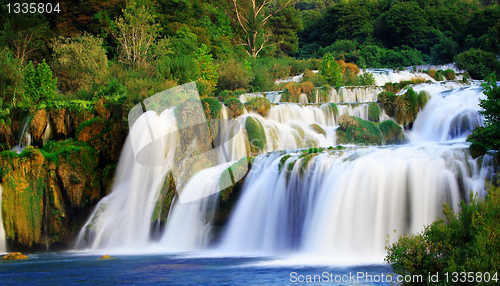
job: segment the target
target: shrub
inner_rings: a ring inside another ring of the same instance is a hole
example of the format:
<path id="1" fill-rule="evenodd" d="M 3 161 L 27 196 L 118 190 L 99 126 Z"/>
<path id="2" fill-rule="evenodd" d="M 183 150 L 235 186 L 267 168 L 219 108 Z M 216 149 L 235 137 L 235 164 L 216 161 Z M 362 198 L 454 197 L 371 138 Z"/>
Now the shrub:
<path id="1" fill-rule="evenodd" d="M 251 153 L 256 154 L 262 153 L 266 144 L 266 140 L 265 131 L 261 123 L 258 119 L 251 116 L 246 117 L 246 128 L 250 145 L 250 149 Z"/>
<path id="2" fill-rule="evenodd" d="M 226 90 L 225 90 L 221 92 L 220 93 L 218 97 L 219 101 L 224 102 L 231 98 L 235 98 L 237 97 L 234 92 Z"/>
<path id="3" fill-rule="evenodd" d="M 28 107 L 35 106 L 39 104 L 46 103 L 51 100 L 52 100 L 56 92 L 57 80 L 58 79 L 52 78 L 52 72 L 49 66 L 45 63 L 44 59 L 43 62 L 37 65 L 36 70 L 31 60 L 24 71 L 23 79 L 24 87 L 24 99 L 23 106 Z"/>
<path id="4" fill-rule="evenodd" d="M 380 109 L 377 103 L 373 102 L 369 104 L 368 111 L 368 116 L 370 121 L 377 122 L 379 121 L 380 113 Z"/>
<path id="5" fill-rule="evenodd" d="M 500 74 L 500 63 L 498 59 L 495 54 L 477 49 L 472 48 L 468 50 L 457 55 L 455 60 L 457 67 L 460 69 L 466 70 L 471 77 L 475 79 L 483 79 L 490 75 L 492 72 L 496 72 L 496 74 Z"/>
<path id="6" fill-rule="evenodd" d="M 320 70 L 320 75 L 331 85 L 340 85 L 341 81 L 341 70 L 339 65 L 335 60 L 333 56 L 329 53 L 326 53 L 323 58 Z"/>
<path id="7" fill-rule="evenodd" d="M 200 92 L 200 96 L 206 96 L 211 94 L 215 89 L 219 76 L 217 72 L 218 65 L 214 64 L 212 55 L 208 51 L 208 47 L 203 43 L 196 53 L 195 65 L 198 76 L 198 81 L 203 87 Z"/>
<path id="8" fill-rule="evenodd" d="M 253 110 L 254 110 L 263 116 L 267 114 L 271 107 L 271 105 L 268 99 L 266 98 L 260 97 L 257 97 L 253 98 L 245 104 L 245 106 L 248 111 Z"/>
<path id="9" fill-rule="evenodd" d="M 250 83 L 253 79 L 251 72 L 244 67 L 243 64 L 233 59 L 228 60 L 230 61 L 220 62 L 218 70 L 219 77 L 217 86 L 219 90 L 228 90 L 247 89 Z"/>
<path id="10" fill-rule="evenodd" d="M 396 123 L 392 120 L 387 120 L 381 123 L 380 122 L 379 128 L 381 131 L 384 138 L 386 144 L 404 144 L 406 141 L 402 128 Z"/>
<path id="11" fill-rule="evenodd" d="M 84 89 L 88 90 L 93 82 L 100 84 L 104 82 L 108 73 L 108 62 L 105 51 L 103 47 L 103 39 L 88 34 L 84 34 L 74 38 L 69 38 L 59 37 L 51 46 L 53 50 L 53 64 L 52 66 L 61 86 L 61 90 L 66 91 L 76 91 L 80 89 Z"/>
<path id="12" fill-rule="evenodd" d="M 389 91 L 383 91 L 385 92 L 381 92 L 378 96 L 378 100 L 382 106 L 385 111 L 387 115 L 392 116 L 390 117 L 394 116 L 395 108 L 395 101 L 397 97 L 393 92 Z"/>
<path id="13" fill-rule="evenodd" d="M 229 109 L 231 113 L 234 118 L 239 116 L 243 114 L 245 109 L 244 105 L 243 105 L 239 99 L 235 98 L 230 98 L 225 101 L 224 102 L 224 103 Z"/>
<path id="14" fill-rule="evenodd" d="M 411 88 L 409 88 L 406 93 L 402 95 L 402 99 L 406 102 L 407 108 L 407 121 L 412 123 L 415 119 L 417 115 L 419 109 L 418 102 L 418 94 Z"/>
<path id="15" fill-rule="evenodd" d="M 205 115 L 208 120 L 215 119 L 219 119 L 220 117 L 220 112 L 222 107 L 219 101 L 213 98 L 204 98 L 200 100 L 203 107 L 205 114 Z"/>
<path id="16" fill-rule="evenodd" d="M 363 120 L 359 118 L 346 115 L 342 115 L 339 119 L 339 126 L 337 130 L 337 143 L 346 144 L 352 143 L 359 144 L 373 144 L 380 145 L 382 142 L 382 135 L 380 129 L 373 123 L 369 121 Z"/>
<path id="17" fill-rule="evenodd" d="M 455 72 L 453 70 L 449 69 L 448 69 L 444 71 L 444 75 L 447 80 L 454 80 L 456 77 Z"/>
<path id="18" fill-rule="evenodd" d="M 285 90 L 281 98 L 281 102 L 291 102 L 298 103 L 299 101 L 299 96 L 301 93 L 301 85 L 295 82 L 290 82 L 285 85 Z"/>
<path id="19" fill-rule="evenodd" d="M 500 226 L 499 216 L 500 212 L 500 187 L 490 186 L 487 191 L 487 196 L 483 202 L 470 194 L 470 201 L 468 206 L 463 200 L 460 204 L 461 212 L 457 214 L 447 205 L 442 206 L 446 220 L 438 219 L 430 225 L 425 228 L 423 232 L 413 235 L 401 235 L 396 243 L 386 246 L 387 254 L 385 259 L 391 266 L 394 273 L 400 275 L 421 275 L 425 279 L 429 278 L 429 273 L 438 274 L 439 281 L 446 281 L 445 274 L 454 272 L 463 273 L 482 273 L 489 272 L 492 278 L 497 269 L 500 269 L 500 237 L 496 234 Z M 423 283 L 430 284 L 430 280 Z M 476 283 L 471 283 L 467 285 L 476 285 Z"/>
<path id="20" fill-rule="evenodd" d="M 300 84 L 300 86 L 302 93 L 306 93 L 307 94 L 311 93 L 314 88 L 314 85 L 312 81 L 302 81 Z"/>
<path id="21" fill-rule="evenodd" d="M 361 75 L 357 75 L 357 85 L 362 86 L 375 85 L 376 82 L 374 77 L 372 73 L 365 71 Z"/>

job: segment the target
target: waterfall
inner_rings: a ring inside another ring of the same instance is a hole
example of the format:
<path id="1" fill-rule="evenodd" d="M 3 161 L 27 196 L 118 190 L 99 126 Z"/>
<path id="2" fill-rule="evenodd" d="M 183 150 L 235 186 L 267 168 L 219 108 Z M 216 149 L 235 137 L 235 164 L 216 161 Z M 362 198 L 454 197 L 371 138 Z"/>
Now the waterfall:
<path id="1" fill-rule="evenodd" d="M 28 128 L 30 121 L 30 117 L 28 116 L 25 121 L 18 143 L 18 145 L 14 147 L 14 150 L 18 152 L 19 153 L 21 153 L 24 148 L 28 146 L 31 146 L 31 135 Z"/>
<path id="2" fill-rule="evenodd" d="M 2 213 L 2 188 L 0 184 L 0 253 L 5 253 L 7 250 L 6 245 L 5 230 L 4 232 Z"/>
<path id="3" fill-rule="evenodd" d="M 374 77 L 377 86 L 383 86 L 389 82 L 393 82 L 408 81 L 415 78 L 420 78 L 426 81 L 430 81 L 434 82 L 435 80 L 427 74 L 422 72 L 397 71 L 393 71 L 392 69 L 366 69 L 365 71 L 372 73 Z"/>
<path id="4" fill-rule="evenodd" d="M 354 87 L 348 86 L 341 86 L 338 93 L 336 91 L 332 93 L 330 97 L 329 102 L 340 103 L 344 103 L 367 102 L 376 102 L 378 99 L 378 94 L 384 91 L 383 87 L 377 86 L 366 86 L 360 87 L 352 86 Z"/>
<path id="5" fill-rule="evenodd" d="M 242 193 L 223 237 L 220 249 L 232 253 L 262 252 L 266 253 L 301 252 L 327 255 L 358 254 L 384 256 L 384 243 L 390 233 L 392 241 L 403 233 L 421 231 L 423 226 L 432 222 L 441 214 L 441 203 L 448 203 L 456 212 L 460 199 L 468 200 L 468 189 L 478 192 L 484 189 L 484 174 L 478 172 L 477 162 L 464 152 L 465 145 L 451 147 L 432 144 L 424 146 L 408 146 L 397 148 L 375 148 L 347 150 L 330 154 L 320 154 L 313 158 L 305 169 L 300 158 L 292 156 L 280 172 L 278 165 L 283 155 L 277 152 L 269 156 L 262 155 L 257 158 L 244 184 Z M 293 170 L 287 167 L 294 161 Z"/>
<path id="6" fill-rule="evenodd" d="M 471 133 L 474 128 L 483 124 L 483 120 L 479 113 L 480 109 L 478 104 L 480 99 L 485 99 L 481 86 L 475 85 L 476 86 L 465 87 L 441 92 L 431 97 L 424 109 L 418 116 L 413 126 L 413 131 L 410 136 L 411 142 L 426 141 L 444 141 L 456 138 L 465 138 Z"/>

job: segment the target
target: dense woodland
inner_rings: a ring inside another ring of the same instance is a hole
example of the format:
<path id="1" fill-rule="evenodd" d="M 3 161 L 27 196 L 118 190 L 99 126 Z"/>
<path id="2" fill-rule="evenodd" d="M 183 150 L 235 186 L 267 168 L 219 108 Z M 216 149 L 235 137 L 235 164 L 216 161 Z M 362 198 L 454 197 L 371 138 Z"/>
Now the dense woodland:
<path id="1" fill-rule="evenodd" d="M 13 12 L 14 8 L 6 5 L 11 1 L 3 1 L 0 22 L 0 59 L 3 63 L 0 74 L 1 109 L 20 107 L 26 108 L 51 100 L 91 100 L 110 92 L 125 94 L 132 100 L 136 101 L 170 87 L 196 80 L 202 96 L 218 96 L 223 90 L 262 91 L 277 89 L 273 82 L 278 78 L 301 73 L 308 69 L 318 69 L 325 54 L 331 54 L 336 60 L 357 65 L 355 69 L 346 69 L 358 73 L 360 68 L 403 67 L 418 65 L 457 62 L 459 67 L 468 70 L 473 78 L 482 79 L 493 71 L 500 72 L 500 65 L 495 55 L 500 52 L 500 8 L 495 1 L 481 0 L 448 0 L 394 1 L 390 0 L 350 1 L 311 0 L 301 1 L 220 0 L 214 1 L 182 0 L 91 1 L 59 1 L 57 7 L 60 12 L 27 14 Z M 50 78 L 58 80 L 44 91 L 32 93 L 28 82 L 30 71 L 50 82 Z M 360 84 L 350 74 L 331 84 Z"/>

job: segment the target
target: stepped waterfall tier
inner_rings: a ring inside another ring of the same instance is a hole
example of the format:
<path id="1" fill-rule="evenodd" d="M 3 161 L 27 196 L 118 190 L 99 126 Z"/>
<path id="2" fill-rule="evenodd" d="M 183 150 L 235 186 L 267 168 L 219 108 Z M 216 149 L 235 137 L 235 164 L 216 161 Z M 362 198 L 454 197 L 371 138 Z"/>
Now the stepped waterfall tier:
<path id="1" fill-rule="evenodd" d="M 395 241 L 400 234 L 418 232 L 441 215 L 442 204 L 447 203 L 457 212 L 460 200 L 468 201 L 470 191 L 484 197 L 485 181 L 492 173 L 492 163 L 487 154 L 481 164 L 470 156 L 465 138 L 475 127 L 484 124 L 478 113 L 478 100 L 485 97 L 480 86 L 465 86 L 459 83 L 426 83 L 412 86 L 416 92 L 424 91 L 430 98 L 424 108 L 420 110 L 411 130 L 406 131 L 407 145 L 367 146 L 356 141 L 337 148 L 340 127 L 357 126 L 363 130 L 373 125 L 375 136 L 383 136 L 382 123 L 369 123 L 369 104 L 377 101 L 377 97 L 362 98 L 355 94 L 372 94 L 373 87 L 366 88 L 369 92 L 353 92 L 348 97 L 348 103 L 338 97 L 333 97 L 336 103 L 310 104 L 279 103 L 272 106 L 265 116 L 247 110 L 233 121 L 243 128 L 229 130 L 225 134 L 224 145 L 231 157 L 192 175 L 181 191 L 202 199 L 182 203 L 171 176 L 174 171 L 174 153 L 178 143 L 175 107 L 157 114 L 150 111 L 142 116 L 148 120 L 138 120 L 132 128 L 123 150 L 112 192 L 99 203 L 78 236 L 76 249 L 134 252 L 164 251 L 172 252 L 216 249 L 224 255 L 260 253 L 264 255 L 301 254 L 329 257 L 338 262 L 347 257 L 360 257 L 360 261 L 382 261 L 386 240 Z M 149 122 L 156 133 L 170 134 L 145 155 L 162 163 L 155 166 L 143 166 L 136 161 L 133 149 L 149 132 L 143 122 Z M 220 192 L 223 173 L 241 159 L 245 161 L 248 155 L 257 158 L 250 160 L 250 171 L 237 186 Z M 375 121 L 384 122 L 393 120 L 383 110 Z M 221 119 L 230 117 L 228 108 L 222 106 Z M 226 205 L 233 200 L 228 210 Z"/>

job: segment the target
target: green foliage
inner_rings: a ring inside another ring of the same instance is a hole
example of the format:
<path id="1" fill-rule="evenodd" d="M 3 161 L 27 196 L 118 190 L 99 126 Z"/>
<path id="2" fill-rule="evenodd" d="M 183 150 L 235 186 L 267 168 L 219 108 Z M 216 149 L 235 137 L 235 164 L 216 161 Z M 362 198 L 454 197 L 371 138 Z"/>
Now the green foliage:
<path id="1" fill-rule="evenodd" d="M 428 22 L 422 9 L 416 2 L 400 2 L 391 6 L 388 12 L 384 14 L 384 28 L 383 32 L 387 33 L 383 37 L 386 42 L 391 46 L 395 46 L 406 45 L 414 47 L 420 44 L 425 37 L 428 27 Z"/>
<path id="2" fill-rule="evenodd" d="M 425 106 L 427 102 L 429 99 L 429 97 L 425 91 L 420 91 L 418 95 L 418 104 L 420 109 L 422 110 Z"/>
<path id="3" fill-rule="evenodd" d="M 197 79 L 197 71 L 193 68 L 195 65 L 195 59 L 190 56 L 183 56 L 171 57 L 167 57 L 157 60 L 156 70 L 158 75 L 163 78 L 177 82 L 179 84 L 184 84 L 193 81 Z"/>
<path id="4" fill-rule="evenodd" d="M 387 115 L 393 117 L 395 113 L 395 102 L 397 97 L 393 92 L 389 91 L 383 91 L 385 92 L 381 92 L 378 96 L 378 100 L 384 109 Z"/>
<path id="5" fill-rule="evenodd" d="M 495 74 L 492 74 L 482 86 L 487 97 L 486 99 L 480 101 L 480 105 L 483 109 L 481 112 L 484 116 L 486 120 L 485 126 L 476 128 L 473 132 L 467 139 L 467 141 L 475 143 L 480 143 L 488 149 L 500 150 L 500 88 L 497 83 Z"/>
<path id="6" fill-rule="evenodd" d="M 229 90 L 233 91 L 239 89 L 248 89 L 253 78 L 253 76 L 250 70 L 246 69 L 242 63 L 233 59 L 228 60 L 228 61 L 220 63 L 218 71 L 219 76 L 218 85 L 218 90 Z"/>
<path id="7" fill-rule="evenodd" d="M 368 116 L 370 121 L 377 122 L 379 121 L 380 113 L 380 109 L 377 103 L 373 102 L 369 104 L 368 111 Z"/>
<path id="8" fill-rule="evenodd" d="M 361 74 L 356 76 L 357 77 L 356 81 L 356 85 L 360 86 L 364 86 L 375 85 L 375 79 L 372 73 L 365 71 Z"/>
<path id="9" fill-rule="evenodd" d="M 103 39 L 88 34 L 84 34 L 74 38 L 65 38 L 61 37 L 54 41 L 51 46 L 53 50 L 53 62 L 52 67 L 59 80 L 62 90 L 66 92 L 76 91 L 80 89 L 84 89 L 88 90 L 93 82 L 99 84 L 103 83 L 108 73 L 108 61 L 103 46 Z"/>
<path id="10" fill-rule="evenodd" d="M 207 120 L 215 119 L 219 119 L 221 114 L 220 112 L 222 107 L 222 106 L 219 101 L 213 98 L 204 98 L 200 100 L 203 107 Z"/>
<path id="11" fill-rule="evenodd" d="M 239 99 L 235 98 L 230 98 L 225 101 L 224 100 L 224 105 L 226 105 L 229 109 L 233 117 L 234 118 L 235 118 L 243 114 L 245 110 L 245 108 L 243 104 Z"/>
<path id="12" fill-rule="evenodd" d="M 52 78 L 52 72 L 49 66 L 45 63 L 44 59 L 43 62 L 37 65 L 36 70 L 31 60 L 25 69 L 23 77 L 24 93 L 22 106 L 27 108 L 41 104 L 46 103 L 51 100 L 54 96 L 56 91 L 57 79 Z"/>
<path id="13" fill-rule="evenodd" d="M 339 118 L 339 126 L 337 130 L 337 142 L 343 144 L 347 144 L 352 143 L 357 144 L 372 145 L 370 144 L 381 145 L 382 143 L 382 136 L 381 131 L 374 123 L 359 118 L 346 115 L 344 115 Z"/>
<path id="14" fill-rule="evenodd" d="M 334 103 L 330 103 L 328 106 L 331 110 L 334 116 L 336 116 L 338 113 L 338 108 L 336 104 Z"/>
<path id="15" fill-rule="evenodd" d="M 445 276 L 447 272 L 450 284 L 452 272 L 481 273 L 489 272 L 492 278 L 495 271 L 500 268 L 500 236 L 496 233 L 500 226 L 500 200 L 500 188 L 490 186 L 485 200 L 481 200 L 473 196 L 471 191 L 469 204 L 460 203 L 461 212 L 457 215 L 446 203 L 443 208 L 443 212 L 447 220 L 439 219 L 425 228 L 423 232 L 415 235 L 401 235 L 396 243 L 386 246 L 387 252 L 386 260 L 391 266 L 395 274 L 402 275 L 422 275 L 425 282 L 430 283 L 427 279 L 430 273 L 439 275 L 439 285 L 447 285 Z M 466 285 L 478 285 L 477 281 Z M 404 285 L 414 285 L 409 282 Z M 482 280 L 479 284 L 487 283 Z"/>
<path id="16" fill-rule="evenodd" d="M 251 116 L 246 117 L 246 129 L 250 145 L 250 151 L 252 156 L 263 152 L 266 145 L 266 138 L 265 131 L 261 123 L 258 119 Z"/>
<path id="17" fill-rule="evenodd" d="M 156 15 L 152 9 L 153 6 L 133 0 L 128 2 L 126 7 L 123 11 L 123 15 L 113 21 L 110 30 L 112 34 L 118 43 L 118 57 L 121 62 L 127 65 L 137 67 L 146 68 L 153 56 L 152 50 L 153 50 L 154 41 L 158 38 L 161 29 L 156 19 Z"/>
<path id="18" fill-rule="evenodd" d="M 340 67 L 333 56 L 329 53 L 326 53 L 323 58 L 321 65 L 320 71 L 320 75 L 331 85 L 340 85 L 342 79 L 341 78 L 341 71 Z"/>
<path id="19" fill-rule="evenodd" d="M 246 109 L 249 111 L 254 110 L 263 116 L 265 116 L 270 109 L 271 105 L 268 99 L 263 97 L 257 97 L 253 98 L 245 104 Z"/>
<path id="20" fill-rule="evenodd" d="M 500 62 L 497 57 L 493 53 L 487 52 L 477 49 L 473 48 L 461 53 L 456 56 L 456 64 L 459 69 L 463 69 L 467 71 L 472 78 L 477 79 L 483 79 L 490 75 L 493 71 L 500 75 Z"/>
<path id="21" fill-rule="evenodd" d="M 211 54 L 209 54 L 208 49 L 206 45 L 202 44 L 200 48 L 198 49 L 196 54 L 195 65 L 198 76 L 198 81 L 203 80 L 202 81 L 206 82 L 207 86 L 199 95 L 204 96 L 210 95 L 214 91 L 218 81 L 219 76 L 217 72 L 218 67 L 219 66 L 213 63 L 213 58 Z"/>
<path id="22" fill-rule="evenodd" d="M 403 132 L 402 128 L 397 123 L 392 120 L 387 120 L 381 123 L 378 126 L 381 131 L 384 138 L 385 144 L 403 144 L 407 141 Z"/>
<path id="23" fill-rule="evenodd" d="M 95 100 L 96 99 L 106 98 L 110 99 L 117 98 L 126 94 L 126 87 L 120 83 L 117 79 L 110 79 L 107 84 L 108 85 L 103 85 L 98 88 L 93 96 Z"/>
<path id="24" fill-rule="evenodd" d="M 297 32 L 303 28 L 301 19 L 299 15 L 299 11 L 295 7 L 291 6 L 282 10 L 276 14 L 270 19 L 269 23 L 270 27 L 273 32 L 274 42 L 278 43 L 276 46 L 276 54 L 285 54 L 290 55 L 298 50 L 298 39 Z"/>
<path id="25" fill-rule="evenodd" d="M 14 56 L 8 49 L 0 50 L 0 62 L 2 62 L 2 65 L 0 65 L 0 98 L 5 106 L 15 106 L 17 102 L 16 96 L 22 92 L 22 73 L 19 67 L 18 60 L 14 58 Z"/>

